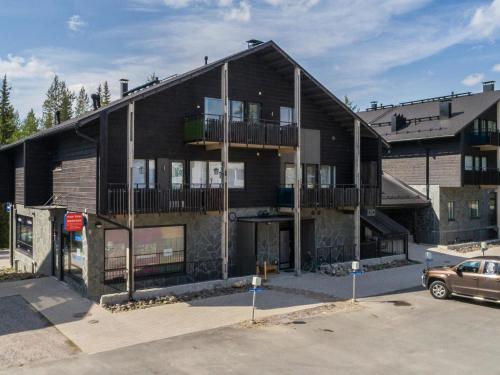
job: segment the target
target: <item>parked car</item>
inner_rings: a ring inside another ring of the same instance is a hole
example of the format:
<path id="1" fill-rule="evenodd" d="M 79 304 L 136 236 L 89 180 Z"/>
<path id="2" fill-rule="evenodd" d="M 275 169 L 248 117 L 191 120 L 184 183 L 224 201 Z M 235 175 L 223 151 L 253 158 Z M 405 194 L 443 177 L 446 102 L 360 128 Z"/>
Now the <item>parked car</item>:
<path id="1" fill-rule="evenodd" d="M 422 277 L 422 285 L 429 290 L 432 296 L 437 299 L 445 299 L 451 296 L 458 296 L 483 300 L 492 301 L 500 303 L 500 256 L 486 256 L 467 259 L 458 265 L 451 267 L 434 267 L 424 270 Z"/>

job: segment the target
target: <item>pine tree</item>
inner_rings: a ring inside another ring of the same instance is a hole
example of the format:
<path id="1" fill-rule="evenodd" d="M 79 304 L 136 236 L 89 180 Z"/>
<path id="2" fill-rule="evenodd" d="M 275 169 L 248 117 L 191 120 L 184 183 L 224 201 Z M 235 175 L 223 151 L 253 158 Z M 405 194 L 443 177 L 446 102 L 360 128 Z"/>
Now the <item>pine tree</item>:
<path id="1" fill-rule="evenodd" d="M 0 144 L 5 144 L 10 142 L 14 139 L 16 131 L 16 118 L 14 109 L 10 102 L 10 98 L 11 88 L 8 84 L 6 74 L 4 76 L 0 93 Z"/>
<path id="2" fill-rule="evenodd" d="M 26 137 L 35 133 L 38 131 L 39 124 L 39 120 L 37 119 L 33 109 L 31 109 L 28 113 L 26 117 L 21 126 L 19 133 L 19 138 L 21 138 Z"/>
<path id="3" fill-rule="evenodd" d="M 66 86 L 66 82 L 59 80 L 59 76 L 55 75 L 53 81 L 46 94 L 46 99 L 43 104 L 43 116 L 42 120 L 45 128 L 49 128 L 55 125 L 55 114 L 58 110 L 60 113 L 60 118 L 61 122 L 70 119 L 73 115 L 73 103 L 75 96 Z"/>
<path id="4" fill-rule="evenodd" d="M 90 104 L 89 97 L 84 87 L 82 86 L 79 92 L 78 96 L 76 100 L 75 114 L 76 116 L 80 116 L 89 111 L 90 107 Z"/>
<path id="5" fill-rule="evenodd" d="M 109 88 L 108 83 L 106 80 L 103 85 L 103 87 L 101 99 L 101 105 L 104 106 L 109 105 L 109 104 L 111 100 L 111 96 Z"/>

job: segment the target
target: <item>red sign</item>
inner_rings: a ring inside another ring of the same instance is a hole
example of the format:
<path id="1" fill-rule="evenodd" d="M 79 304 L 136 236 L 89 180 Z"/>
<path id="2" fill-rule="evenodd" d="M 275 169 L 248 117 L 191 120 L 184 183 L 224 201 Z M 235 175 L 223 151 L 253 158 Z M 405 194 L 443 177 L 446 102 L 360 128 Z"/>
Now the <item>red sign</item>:
<path id="1" fill-rule="evenodd" d="M 80 213 L 67 213 L 65 216 L 64 226 L 66 231 L 71 232 L 73 232 L 82 231 L 84 226 L 84 219 L 82 214 Z"/>

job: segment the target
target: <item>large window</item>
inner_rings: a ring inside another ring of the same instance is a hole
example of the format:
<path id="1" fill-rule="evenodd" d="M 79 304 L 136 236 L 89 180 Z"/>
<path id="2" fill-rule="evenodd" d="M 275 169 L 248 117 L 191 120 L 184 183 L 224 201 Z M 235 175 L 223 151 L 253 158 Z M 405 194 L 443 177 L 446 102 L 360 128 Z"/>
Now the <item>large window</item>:
<path id="1" fill-rule="evenodd" d="M 243 121 L 244 117 L 244 102 L 240 101 L 230 101 L 230 117 L 231 121 Z"/>
<path id="2" fill-rule="evenodd" d="M 336 166 L 322 165 L 320 167 L 320 183 L 322 188 L 326 188 L 333 187 L 336 185 Z"/>
<path id="3" fill-rule="evenodd" d="M 151 159 L 135 159 L 133 163 L 133 183 L 135 188 L 155 188 L 156 180 L 156 164 L 155 160 Z"/>
<path id="4" fill-rule="evenodd" d="M 465 155 L 464 167 L 466 171 L 472 171 L 473 169 L 473 157 L 468 155 L 466 157 Z"/>
<path id="5" fill-rule="evenodd" d="M 280 124 L 283 126 L 290 125 L 295 122 L 294 121 L 294 109 L 290 107 L 280 107 Z"/>
<path id="6" fill-rule="evenodd" d="M 180 189 L 183 187 L 184 181 L 184 163 L 180 161 L 175 161 L 171 163 L 171 184 L 173 189 Z"/>
<path id="7" fill-rule="evenodd" d="M 453 201 L 449 201 L 447 205 L 448 207 L 448 221 L 455 221 L 455 202 Z"/>
<path id="8" fill-rule="evenodd" d="M 26 216 L 18 215 L 16 217 L 16 247 L 23 250 L 32 256 L 33 248 L 33 222 L 32 218 Z"/>
<path id="9" fill-rule="evenodd" d="M 212 119 L 219 120 L 223 114 L 222 101 L 220 98 L 213 98 L 205 97 L 204 101 L 205 109 L 205 119 Z M 230 116 L 230 120 L 235 121 L 243 121 L 245 113 L 244 108 L 244 101 L 230 100 L 229 105 Z"/>
<path id="10" fill-rule="evenodd" d="M 222 186 L 222 165 L 220 161 L 212 161 L 208 162 L 204 161 L 191 161 L 191 187 L 196 188 L 207 187 L 218 188 Z M 227 175 L 228 181 L 228 188 L 234 189 L 243 188 L 245 187 L 245 172 L 244 163 L 240 162 L 229 162 L 228 165 Z"/>
<path id="11" fill-rule="evenodd" d="M 151 227 L 152 228 L 136 228 L 134 238 L 134 248 L 135 278 L 139 278 L 166 275 L 164 274 L 180 273 L 185 272 L 185 227 L 181 225 L 179 226 Z M 108 282 L 119 280 L 124 281 L 126 268 L 126 250 L 128 247 L 128 235 L 127 231 L 120 229 L 105 230 L 105 280 Z"/>
<path id="12" fill-rule="evenodd" d="M 480 217 L 479 202 L 478 200 L 472 200 L 474 201 L 469 201 L 469 206 L 470 218 L 474 219 Z"/>

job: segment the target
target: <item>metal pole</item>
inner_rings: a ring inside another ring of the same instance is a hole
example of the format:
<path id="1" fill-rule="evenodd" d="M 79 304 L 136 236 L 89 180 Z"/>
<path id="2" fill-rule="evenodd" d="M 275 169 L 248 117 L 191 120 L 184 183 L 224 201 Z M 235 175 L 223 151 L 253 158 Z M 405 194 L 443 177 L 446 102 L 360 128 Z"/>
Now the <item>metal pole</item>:
<path id="1" fill-rule="evenodd" d="M 253 291 L 253 295 L 252 308 L 252 323 L 255 323 L 255 307 L 256 295 L 256 291 Z"/>
<path id="2" fill-rule="evenodd" d="M 301 272 L 301 194 L 302 181 L 301 160 L 301 70 L 296 67 L 294 73 L 294 108 L 295 120 L 297 128 L 297 146 L 295 152 L 295 168 L 294 201 L 294 252 L 295 274 L 298 276 Z"/>
<path id="3" fill-rule="evenodd" d="M 221 155 L 222 176 L 223 192 L 223 207 L 222 230 L 222 247 L 221 251 L 222 259 L 222 273 L 223 279 L 228 279 L 228 262 L 229 240 L 229 221 L 228 217 L 229 203 L 227 172 L 229 160 L 229 106 L 228 83 L 228 64 L 227 62 L 222 66 L 221 77 L 221 91 L 223 111 L 223 145 Z"/>
<path id="4" fill-rule="evenodd" d="M 9 254 L 10 264 L 11 268 L 14 268 L 14 257 L 15 239 L 16 237 L 15 232 L 16 228 L 15 224 L 16 216 L 16 205 L 12 203 L 9 217 L 10 221 L 9 228 Z"/>
<path id="5" fill-rule="evenodd" d="M 353 273 L 353 295 L 352 302 L 356 302 L 356 275 L 357 274 Z"/>
<path id="6" fill-rule="evenodd" d="M 360 120 L 355 118 L 354 125 L 354 181 L 357 191 L 357 203 L 354 214 L 354 234 L 355 256 L 356 260 L 360 260 L 360 230 L 361 232 L 360 223 L 361 201 L 361 184 L 360 161 L 361 158 L 360 153 Z"/>
<path id="7" fill-rule="evenodd" d="M 129 245 L 127 251 L 127 291 L 130 299 L 132 297 L 135 289 L 134 284 L 134 231 L 135 211 L 133 174 L 134 148 L 135 102 L 128 103 L 127 118 L 127 174 L 128 196 L 128 217 L 127 219 L 129 231 Z"/>
<path id="8" fill-rule="evenodd" d="M 500 228 L 500 204 L 499 206 L 500 200 L 500 186 L 497 186 L 496 191 L 496 210 L 497 228 Z M 497 135 L 500 129 L 500 101 L 498 101 L 497 104 Z M 497 171 L 500 167 L 500 147 L 497 147 Z M 500 239 L 500 230 L 498 230 L 498 236 Z"/>

